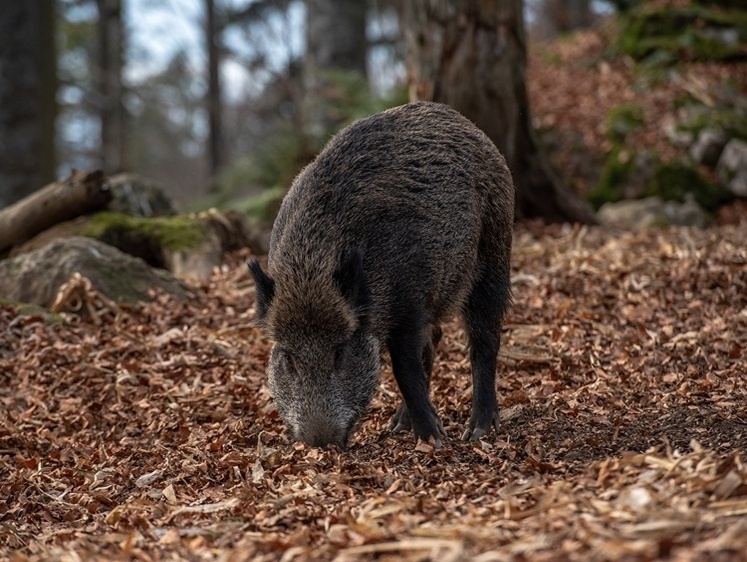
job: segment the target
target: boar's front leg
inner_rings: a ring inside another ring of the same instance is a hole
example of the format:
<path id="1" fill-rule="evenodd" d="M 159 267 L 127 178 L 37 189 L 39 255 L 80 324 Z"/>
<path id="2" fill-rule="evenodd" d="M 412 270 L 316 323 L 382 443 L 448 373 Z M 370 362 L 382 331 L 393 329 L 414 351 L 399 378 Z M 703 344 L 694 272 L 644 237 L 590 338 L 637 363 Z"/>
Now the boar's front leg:
<path id="1" fill-rule="evenodd" d="M 442 336 L 442 331 L 439 326 L 429 325 L 426 331 L 422 354 L 422 360 L 426 381 L 426 385 L 429 387 L 435 356 L 435 352 Z M 403 400 L 391 420 L 389 425 L 389 429 L 396 432 L 409 431 L 412 429 L 412 425 L 406 403 Z"/>
<path id="2" fill-rule="evenodd" d="M 390 336 L 388 343 L 388 347 L 392 363 L 393 372 L 404 401 L 398 412 L 402 414 L 403 422 L 405 413 L 410 424 L 416 436 L 427 442 L 432 436 L 436 447 L 442 447 L 442 437 L 446 435 L 444 430 L 428 395 L 429 391 L 429 378 L 426 374 L 423 344 L 425 336 L 431 337 L 427 326 L 420 329 L 402 329 L 394 330 Z M 432 366 L 432 351 L 429 359 Z"/>

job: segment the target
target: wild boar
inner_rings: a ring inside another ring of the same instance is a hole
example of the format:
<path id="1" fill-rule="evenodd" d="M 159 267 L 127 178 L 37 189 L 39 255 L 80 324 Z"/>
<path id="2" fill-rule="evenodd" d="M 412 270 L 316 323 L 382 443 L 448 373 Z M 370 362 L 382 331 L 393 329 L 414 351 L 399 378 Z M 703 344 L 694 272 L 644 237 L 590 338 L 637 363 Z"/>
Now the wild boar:
<path id="1" fill-rule="evenodd" d="M 256 319 L 274 341 L 267 370 L 270 390 L 292 437 L 316 447 L 332 443 L 345 447 L 354 428 L 372 399 L 380 376 L 380 350 L 387 349 L 403 400 L 390 425 L 395 430 L 413 430 L 417 437 L 441 447 L 445 432 L 429 396 L 430 373 L 443 322 L 458 314 L 463 318 L 469 340 L 473 391 L 471 417 L 461 439 L 477 440 L 498 423 L 495 376 L 502 321 L 511 301 L 510 260 L 515 189 L 503 155 L 480 129 L 453 109 L 438 103 L 414 102 L 357 121 L 334 136 L 311 164 L 299 174 L 283 201 L 272 232 L 266 273 L 255 259 L 249 265 L 256 284 Z"/>

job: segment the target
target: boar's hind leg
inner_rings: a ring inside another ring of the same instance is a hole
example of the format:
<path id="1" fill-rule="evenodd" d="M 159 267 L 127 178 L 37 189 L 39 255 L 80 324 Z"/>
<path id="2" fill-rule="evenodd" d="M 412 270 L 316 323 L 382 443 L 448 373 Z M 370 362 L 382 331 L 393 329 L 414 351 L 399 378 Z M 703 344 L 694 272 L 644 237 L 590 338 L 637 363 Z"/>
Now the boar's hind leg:
<path id="1" fill-rule="evenodd" d="M 429 386 L 432 369 L 435 357 L 435 351 L 440 341 L 442 335 L 442 331 L 440 327 L 431 325 L 428 330 L 429 334 L 426 334 L 422 354 L 423 365 L 426 381 L 426 385 Z M 406 403 L 403 400 L 391 420 L 388 429 L 398 432 L 412 430 L 412 425 Z"/>
<path id="2" fill-rule="evenodd" d="M 507 267 L 489 263 L 474 285 L 464 309 L 464 316 L 469 338 L 473 388 L 472 407 L 470 422 L 462 436 L 462 440 L 478 440 L 494 426 L 497 430 L 499 422 L 495 384 L 496 365 L 500 342 L 502 318 L 510 301 L 510 274 Z"/>
<path id="3" fill-rule="evenodd" d="M 404 403 L 402 407 L 406 409 L 407 418 L 416 436 L 427 442 L 433 436 L 436 447 L 440 447 L 442 443 L 442 438 L 445 434 L 444 430 L 428 395 L 429 390 L 427 369 L 424 364 L 427 357 L 432 365 L 433 352 L 424 352 L 423 345 L 429 328 L 425 327 L 419 330 L 394 330 L 388 341 L 388 347 L 391 358 L 394 375 L 404 399 Z"/>

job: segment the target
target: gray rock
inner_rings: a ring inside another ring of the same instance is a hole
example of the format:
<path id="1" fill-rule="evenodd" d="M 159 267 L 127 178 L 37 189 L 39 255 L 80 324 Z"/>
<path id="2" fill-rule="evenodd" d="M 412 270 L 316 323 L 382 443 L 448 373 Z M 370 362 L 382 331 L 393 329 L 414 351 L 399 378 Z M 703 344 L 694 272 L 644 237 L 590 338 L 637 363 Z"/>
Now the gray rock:
<path id="1" fill-rule="evenodd" d="M 61 286 L 69 281 L 74 274 L 78 273 L 91 281 L 96 290 L 106 297 L 116 302 L 133 302 L 150 299 L 149 292 L 150 288 L 156 288 L 181 297 L 187 296 L 186 286 L 168 272 L 152 268 L 139 258 L 135 258 L 97 240 L 83 237 L 73 237 L 56 240 L 40 249 L 10 258 L 0 262 L 0 298 L 13 301 L 31 303 L 46 307 L 51 306 Z"/>
<path id="2" fill-rule="evenodd" d="M 690 154 L 695 162 L 713 168 L 717 165 L 722 152 L 728 140 L 726 133 L 719 129 L 705 128 L 699 132 L 697 138 L 690 148 Z"/>
<path id="3" fill-rule="evenodd" d="M 727 184 L 729 188 L 736 196 L 743 197 L 747 197 L 747 142 L 735 138 L 730 140 L 724 148 L 718 162 L 717 169 L 720 176 Z"/>
<path id="4" fill-rule="evenodd" d="M 166 193 L 164 186 L 158 181 L 129 173 L 123 173 L 109 177 L 109 183 L 113 198 L 108 206 L 109 210 L 139 217 L 170 216 L 177 214 L 174 203 Z"/>
<path id="5" fill-rule="evenodd" d="M 732 48 L 738 48 L 740 43 L 740 31 L 735 27 L 708 27 L 701 31 L 702 35 L 706 37 L 722 43 L 726 46 Z"/>
<path id="6" fill-rule="evenodd" d="M 607 203 L 600 208 L 598 215 L 603 222 L 626 227 L 634 227 L 643 228 L 647 227 L 672 225 L 706 227 L 709 222 L 708 216 L 695 201 L 689 200 L 683 203 L 672 201 L 663 201 L 657 197 L 649 197 L 643 199 L 627 200 L 611 203 Z"/>
<path id="7" fill-rule="evenodd" d="M 735 196 L 743 198 L 747 198 L 747 169 L 740 169 L 731 179 L 727 184 L 730 190 Z"/>
<path id="8" fill-rule="evenodd" d="M 681 129 L 676 121 L 671 121 L 671 120 L 664 123 L 664 132 L 668 140 L 675 146 L 682 148 L 689 147 L 694 141 L 693 133 L 689 131 Z"/>

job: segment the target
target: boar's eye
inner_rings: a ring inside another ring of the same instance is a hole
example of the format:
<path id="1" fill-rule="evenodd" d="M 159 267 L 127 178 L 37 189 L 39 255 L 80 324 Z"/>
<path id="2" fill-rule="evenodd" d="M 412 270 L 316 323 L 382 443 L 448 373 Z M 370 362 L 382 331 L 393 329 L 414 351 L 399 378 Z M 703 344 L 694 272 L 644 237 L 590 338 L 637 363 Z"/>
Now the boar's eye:
<path id="1" fill-rule="evenodd" d="M 286 369 L 293 371 L 297 371 L 297 367 L 295 357 L 285 349 L 280 350 L 280 354 L 285 365 Z"/>

